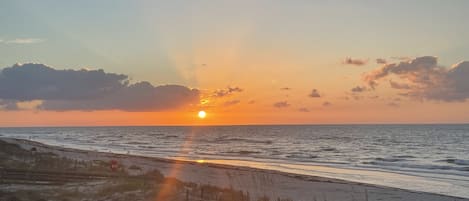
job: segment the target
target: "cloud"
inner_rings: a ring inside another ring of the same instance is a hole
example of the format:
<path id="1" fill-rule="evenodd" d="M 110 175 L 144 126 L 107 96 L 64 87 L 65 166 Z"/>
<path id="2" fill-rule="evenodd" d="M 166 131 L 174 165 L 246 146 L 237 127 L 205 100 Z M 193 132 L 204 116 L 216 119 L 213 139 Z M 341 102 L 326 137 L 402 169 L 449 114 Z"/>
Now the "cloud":
<path id="1" fill-rule="evenodd" d="M 127 75 L 111 73 L 107 73 L 102 70 L 58 70 L 42 64 L 16 64 L 11 67 L 4 68 L 0 73 L 0 99 L 17 102 L 37 100 L 43 100 L 37 109 L 58 111 L 77 110 L 113 110 L 136 111 L 157 111 L 171 109 L 191 104 L 197 104 L 199 101 L 199 90 L 177 85 L 170 85 L 154 86 L 148 82 L 144 82 L 130 83 Z"/>
<path id="2" fill-rule="evenodd" d="M 333 103 L 327 101 L 322 104 L 322 105 L 326 107 L 333 105 L 331 104 Z"/>
<path id="3" fill-rule="evenodd" d="M 390 86 L 395 89 L 411 89 L 411 88 L 408 84 L 404 83 L 401 83 L 395 82 L 391 80 L 388 82 L 390 82 Z"/>
<path id="4" fill-rule="evenodd" d="M 17 103 L 15 102 L 17 101 L 7 100 L 1 100 L 0 98 L 0 110 L 17 110 L 21 109 L 19 108 Z"/>
<path id="5" fill-rule="evenodd" d="M 389 63 L 366 74 L 363 79 L 368 83 L 373 83 L 376 87 L 380 80 L 393 76 L 399 78 L 400 82 L 390 82 L 392 88 L 399 90 L 399 94 L 412 98 L 422 100 L 430 100 L 445 101 L 449 102 L 454 101 L 464 101 L 469 98 L 469 61 L 464 61 L 456 64 L 451 67 L 446 67 L 439 65 L 437 57 L 431 56 L 425 56 L 395 63 Z"/>
<path id="6" fill-rule="evenodd" d="M 358 59 L 354 59 L 350 57 L 346 57 L 342 63 L 347 65 L 351 65 L 362 66 L 367 64 L 368 62 L 368 60 Z"/>
<path id="7" fill-rule="evenodd" d="M 386 64 L 387 63 L 386 59 L 381 58 L 377 58 L 376 61 L 377 64 Z"/>
<path id="8" fill-rule="evenodd" d="M 284 88 L 280 88 L 280 90 L 286 90 L 287 91 L 292 89 L 288 87 L 282 87 Z"/>
<path id="9" fill-rule="evenodd" d="M 3 41 L 3 42 L 7 44 L 27 44 L 40 43 L 45 41 L 44 39 L 36 38 L 18 38 L 10 40 Z M 1 43 L 2 41 L 2 40 L 0 40 Z"/>
<path id="10" fill-rule="evenodd" d="M 397 56 L 399 57 L 391 57 L 391 59 L 403 61 L 411 60 L 413 58 L 409 57 Z"/>
<path id="11" fill-rule="evenodd" d="M 253 104 L 257 102 L 255 100 L 251 100 L 247 103 L 249 104 Z"/>
<path id="12" fill-rule="evenodd" d="M 311 111 L 307 108 L 303 107 L 301 108 L 299 108 L 298 111 L 301 112 L 309 112 Z"/>
<path id="13" fill-rule="evenodd" d="M 286 101 L 279 101 L 281 102 L 277 102 L 273 104 L 274 107 L 279 108 L 285 108 L 290 106 L 290 104 Z"/>
<path id="14" fill-rule="evenodd" d="M 317 89 L 313 89 L 309 95 L 308 96 L 312 98 L 318 98 L 322 96 L 320 95 L 318 90 Z"/>
<path id="15" fill-rule="evenodd" d="M 230 106 L 235 105 L 241 102 L 239 101 L 241 100 L 232 100 L 224 102 L 224 104 L 222 105 L 226 106 Z"/>
<path id="16" fill-rule="evenodd" d="M 357 86 L 351 89 L 351 91 L 355 93 L 358 93 L 363 92 L 367 90 L 367 88 L 362 86 Z"/>
<path id="17" fill-rule="evenodd" d="M 219 89 L 214 91 L 213 96 L 216 97 L 223 97 L 231 95 L 234 93 L 238 92 L 242 92 L 244 90 L 238 87 L 228 87 L 225 89 Z"/>

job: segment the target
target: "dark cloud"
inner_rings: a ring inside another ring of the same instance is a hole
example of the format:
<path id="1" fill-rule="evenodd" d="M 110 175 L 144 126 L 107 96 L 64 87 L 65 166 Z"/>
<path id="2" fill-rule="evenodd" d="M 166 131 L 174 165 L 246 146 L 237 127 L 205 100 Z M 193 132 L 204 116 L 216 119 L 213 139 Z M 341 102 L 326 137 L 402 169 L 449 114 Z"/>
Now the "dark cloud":
<path id="1" fill-rule="evenodd" d="M 407 84 L 405 83 L 401 83 L 395 82 L 391 80 L 388 82 L 390 82 L 390 86 L 395 89 L 408 89 L 412 88 Z"/>
<path id="2" fill-rule="evenodd" d="M 322 96 L 320 95 L 318 90 L 317 89 L 313 89 L 309 95 L 308 96 L 312 98 L 318 98 Z"/>
<path id="3" fill-rule="evenodd" d="M 333 105 L 331 104 L 333 103 L 327 101 L 322 104 L 322 105 L 326 107 L 329 106 Z"/>
<path id="4" fill-rule="evenodd" d="M 224 102 L 224 104 L 222 105 L 227 106 L 235 105 L 241 102 L 240 101 L 240 100 L 232 100 Z"/>
<path id="5" fill-rule="evenodd" d="M 190 89 L 184 86 L 172 85 L 154 86 L 147 82 L 129 83 L 128 76 L 120 74 L 111 73 L 107 73 L 102 70 L 58 70 L 42 64 L 17 64 L 11 67 L 4 68 L 0 73 L 0 99 L 15 101 L 16 102 L 38 100 L 43 100 L 38 109 L 59 111 L 74 110 L 113 110 L 136 111 L 156 111 L 176 108 L 185 105 L 196 103 L 199 101 L 199 91 L 195 89 Z"/>
<path id="6" fill-rule="evenodd" d="M 286 101 L 279 101 L 281 102 L 277 102 L 272 105 L 277 108 L 283 108 L 288 107 L 291 105 Z"/>
<path id="7" fill-rule="evenodd" d="M 389 63 L 366 74 L 363 79 L 369 84 L 373 84 L 375 88 L 380 80 L 387 78 L 391 76 L 397 77 L 401 80 L 398 82 L 390 82 L 392 87 L 399 90 L 399 94 L 412 98 L 423 100 L 454 101 L 464 101 L 469 98 L 469 61 L 460 62 L 454 65 L 450 68 L 439 65 L 436 57 L 430 56 L 425 56 L 395 63 Z"/>
<path id="8" fill-rule="evenodd" d="M 376 61 L 377 64 L 386 64 L 387 63 L 386 59 L 381 58 L 377 58 Z"/>
<path id="9" fill-rule="evenodd" d="M 346 57 L 342 63 L 347 65 L 351 65 L 362 66 L 367 64 L 368 62 L 368 60 L 358 59 L 354 59 L 350 57 Z"/>
<path id="10" fill-rule="evenodd" d="M 223 97 L 228 96 L 234 93 L 238 92 L 242 92 L 244 90 L 238 87 L 228 87 L 225 89 L 220 89 L 216 90 L 213 94 L 214 97 Z"/>
<path id="11" fill-rule="evenodd" d="M 366 91 L 368 89 L 366 87 L 358 86 L 355 87 L 350 90 L 355 93 L 358 93 Z"/>
<path id="12" fill-rule="evenodd" d="M 301 108 L 299 108 L 298 111 L 301 112 L 309 112 L 311 111 L 307 108 L 303 107 Z"/>
<path id="13" fill-rule="evenodd" d="M 286 90 L 287 91 L 292 89 L 288 87 L 282 87 L 284 88 L 280 88 L 280 90 Z"/>

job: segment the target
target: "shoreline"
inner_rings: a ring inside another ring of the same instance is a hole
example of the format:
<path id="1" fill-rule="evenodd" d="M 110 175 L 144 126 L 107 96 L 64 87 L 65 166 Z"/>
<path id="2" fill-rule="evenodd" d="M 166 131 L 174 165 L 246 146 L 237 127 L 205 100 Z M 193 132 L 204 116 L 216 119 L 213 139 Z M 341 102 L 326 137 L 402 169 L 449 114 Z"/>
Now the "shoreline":
<path id="1" fill-rule="evenodd" d="M 281 161 L 271 161 L 267 160 L 263 161 L 239 159 L 232 160 L 223 156 L 217 157 L 204 156 L 191 158 L 165 157 L 159 154 L 155 155 L 145 153 L 135 152 L 131 149 L 116 150 L 114 149 L 107 149 L 105 145 L 101 147 L 97 146 L 76 146 L 76 144 L 69 142 L 60 143 L 60 141 L 41 140 L 41 138 L 36 138 L 32 137 L 33 141 L 42 143 L 60 148 L 66 147 L 74 149 L 87 150 L 94 152 L 99 152 L 138 156 L 144 157 L 157 158 L 167 160 L 179 160 L 196 162 L 198 158 L 207 162 L 214 162 L 218 164 L 232 165 L 239 167 L 247 167 L 279 171 L 282 173 L 288 173 L 338 179 L 342 180 L 408 190 L 412 191 L 438 194 L 459 197 L 468 199 L 469 195 L 467 188 L 467 180 L 460 180 L 456 176 L 438 173 L 418 172 L 401 172 L 401 170 L 396 170 L 353 167 L 330 165 L 326 163 L 315 164 L 307 163 L 293 163 Z M 20 136 L 19 139 L 28 139 Z M 437 176 L 441 174 L 441 177 Z"/>
<path id="2" fill-rule="evenodd" d="M 164 176 L 178 179 L 184 182 L 191 182 L 200 184 L 213 185 L 222 188 L 230 188 L 248 193 L 253 197 L 259 198 L 265 196 L 286 198 L 294 200 L 311 200 L 312 197 L 319 199 L 332 201 L 345 200 L 365 200 L 437 200 L 469 200 L 465 198 L 409 190 L 383 186 L 317 176 L 289 173 L 273 170 L 222 164 L 204 163 L 143 156 L 139 156 L 115 153 L 98 152 L 64 147 L 47 145 L 42 143 L 29 140 L 8 138 L 0 138 L 0 140 L 8 143 L 15 144 L 26 150 L 29 150 L 35 147 L 38 153 L 52 153 L 64 158 L 89 161 L 100 160 L 105 161 L 116 160 L 129 170 L 129 175 L 135 175 L 154 170 L 160 171 Z M 132 165 L 140 167 L 142 169 L 137 171 L 128 169 Z"/>

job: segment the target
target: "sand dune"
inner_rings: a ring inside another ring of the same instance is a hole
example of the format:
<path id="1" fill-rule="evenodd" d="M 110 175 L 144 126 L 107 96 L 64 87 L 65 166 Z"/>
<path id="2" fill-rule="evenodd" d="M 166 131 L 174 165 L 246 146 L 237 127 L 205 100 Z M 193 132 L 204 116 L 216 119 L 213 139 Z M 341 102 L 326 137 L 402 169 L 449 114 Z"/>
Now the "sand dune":
<path id="1" fill-rule="evenodd" d="M 3 138 L 3 142 L 17 145 L 22 149 L 36 154 L 43 153 L 51 154 L 67 161 L 78 161 L 85 164 L 92 162 L 100 161 L 105 165 L 101 171 L 113 173 L 110 169 L 106 169 L 106 164 L 113 160 L 117 161 L 122 171 L 128 176 L 144 175 L 149 172 L 154 171 L 160 172 L 165 178 L 174 178 L 179 181 L 200 186 L 210 186 L 222 189 L 229 189 L 244 194 L 238 199 L 261 200 L 293 200 L 304 201 L 308 200 L 325 201 L 370 201 L 374 200 L 389 201 L 400 201 L 404 200 L 415 201 L 419 200 L 426 201 L 442 201 L 469 200 L 467 199 L 399 189 L 326 178 L 285 173 L 275 171 L 233 166 L 172 160 L 128 155 L 96 152 L 72 149 L 45 145 L 40 143 L 24 140 Z M 183 192 L 180 200 L 186 199 Z M 215 198 L 221 200 L 220 196 Z M 31 160 L 26 162 L 33 163 Z"/>

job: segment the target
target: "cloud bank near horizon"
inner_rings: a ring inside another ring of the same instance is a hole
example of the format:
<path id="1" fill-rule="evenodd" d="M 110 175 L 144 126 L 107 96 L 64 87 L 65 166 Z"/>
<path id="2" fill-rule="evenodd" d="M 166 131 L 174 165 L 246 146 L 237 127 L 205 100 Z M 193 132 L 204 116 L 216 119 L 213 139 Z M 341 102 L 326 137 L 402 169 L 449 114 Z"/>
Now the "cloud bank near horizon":
<path id="1" fill-rule="evenodd" d="M 10 67 L 0 70 L 0 105 L 5 110 L 18 110 L 17 102 L 31 101 L 40 100 L 41 102 L 36 109 L 58 111 L 80 110 L 82 111 L 103 110 L 144 111 L 159 111 L 173 109 L 192 104 L 197 104 L 199 100 L 200 91 L 179 85 L 168 85 L 154 86 L 148 82 L 144 82 L 130 83 L 129 79 L 127 75 L 103 72 L 103 70 L 58 70 L 43 64 L 26 63 L 28 64 L 16 64 Z"/>

